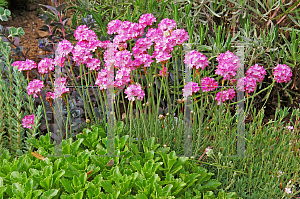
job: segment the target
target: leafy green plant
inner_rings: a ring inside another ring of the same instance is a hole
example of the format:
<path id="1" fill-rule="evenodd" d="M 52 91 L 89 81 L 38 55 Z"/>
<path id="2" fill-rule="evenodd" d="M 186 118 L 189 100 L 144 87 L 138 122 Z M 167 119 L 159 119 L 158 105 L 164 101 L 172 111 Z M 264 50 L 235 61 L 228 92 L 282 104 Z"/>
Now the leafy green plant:
<path id="1" fill-rule="evenodd" d="M 6 0 L 0 0 L 0 7 L 7 8 L 8 8 L 8 1 Z"/>
<path id="2" fill-rule="evenodd" d="M 102 145 L 106 142 L 106 138 L 102 135 L 102 131 L 99 126 L 94 125 L 88 133 L 77 135 L 76 141 L 71 138 L 62 142 L 62 150 L 64 157 L 44 157 L 52 154 L 53 150 L 50 138 L 50 133 L 45 136 L 41 136 L 39 141 L 29 140 L 37 150 L 38 155 L 31 155 L 29 151 L 18 158 L 12 158 L 6 149 L 0 159 L 0 193 L 3 197 L 18 198 L 101 198 L 181 198 L 201 198 L 202 193 L 207 197 L 214 198 L 214 194 L 208 191 L 216 190 L 220 183 L 215 180 L 211 179 L 212 173 L 207 173 L 207 170 L 194 164 L 192 160 L 185 157 L 177 158 L 174 151 L 169 152 L 170 148 L 159 148 L 159 144 L 155 144 L 155 139 L 151 138 L 143 144 L 144 151 L 140 153 L 135 146 L 132 153 L 128 148 L 129 136 L 115 137 L 115 141 L 116 157 L 113 157 L 114 165 L 106 165 L 110 157 L 99 156 L 105 151 Z M 86 146 L 90 144 L 83 145 L 85 139 L 92 139 L 96 135 L 101 138 L 97 142 L 96 151 Z M 225 194 L 222 190 L 219 194 L 224 194 L 232 198 L 237 198 L 234 193 Z"/>

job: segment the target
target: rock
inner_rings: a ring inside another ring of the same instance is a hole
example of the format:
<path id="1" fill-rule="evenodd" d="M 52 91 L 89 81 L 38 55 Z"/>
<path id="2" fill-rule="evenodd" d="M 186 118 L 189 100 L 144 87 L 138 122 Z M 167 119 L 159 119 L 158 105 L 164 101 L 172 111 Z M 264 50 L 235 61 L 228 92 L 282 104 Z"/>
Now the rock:
<path id="1" fill-rule="evenodd" d="M 43 37 L 48 37 L 50 34 L 47 32 L 39 30 L 35 31 L 37 32 L 38 37 L 45 38 Z"/>

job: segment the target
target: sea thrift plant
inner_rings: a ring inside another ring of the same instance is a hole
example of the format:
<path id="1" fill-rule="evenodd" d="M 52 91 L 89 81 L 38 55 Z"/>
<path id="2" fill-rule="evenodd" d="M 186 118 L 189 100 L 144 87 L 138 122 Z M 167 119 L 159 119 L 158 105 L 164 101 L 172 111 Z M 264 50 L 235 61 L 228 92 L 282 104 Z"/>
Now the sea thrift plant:
<path id="1" fill-rule="evenodd" d="M 205 92 L 206 92 L 215 90 L 218 86 L 218 85 L 217 81 L 213 78 L 208 77 L 204 77 L 203 79 L 202 77 L 201 83 L 201 87 L 204 93 Z"/>
<path id="2" fill-rule="evenodd" d="M 252 66 L 247 70 L 246 75 L 247 76 L 252 78 L 258 83 L 259 83 L 263 80 L 265 75 L 266 75 L 266 72 L 262 66 L 261 67 L 257 64 L 256 64 Z"/>
<path id="3" fill-rule="evenodd" d="M 291 80 L 292 73 L 291 68 L 284 64 L 283 65 L 279 64 L 274 68 L 274 73 L 273 71 L 275 81 L 279 83 L 285 82 L 286 83 Z"/>
<path id="4" fill-rule="evenodd" d="M 245 91 L 245 89 L 246 89 L 248 93 L 254 92 L 256 86 L 256 82 L 255 79 L 254 79 L 250 77 L 246 76 L 247 77 L 244 77 L 238 80 L 237 83 L 237 89 L 241 91 Z"/>
<path id="5" fill-rule="evenodd" d="M 78 26 L 74 33 L 74 36 L 76 40 L 81 41 L 93 41 L 98 39 L 96 33 L 88 28 L 86 25 L 81 25 L 79 26 Z"/>
<path id="6" fill-rule="evenodd" d="M 148 13 L 147 14 L 143 14 L 140 18 L 139 20 L 139 24 L 144 28 L 147 26 L 151 26 L 155 21 L 156 23 L 156 19 L 152 14 Z"/>
<path id="7" fill-rule="evenodd" d="M 64 78 L 58 78 L 56 79 L 54 84 L 55 86 L 53 95 L 53 99 L 56 99 L 60 97 L 63 97 L 64 94 L 69 91 L 69 88 L 66 88 L 65 83 L 66 85 L 66 78 L 62 77 Z"/>
<path id="8" fill-rule="evenodd" d="M 34 81 L 29 82 L 27 89 L 28 95 L 33 95 L 34 98 L 38 96 L 37 95 L 41 90 L 44 87 L 43 82 L 43 81 L 36 79 L 32 80 Z"/>
<path id="9" fill-rule="evenodd" d="M 188 83 L 184 86 L 183 93 L 184 98 L 188 98 L 187 97 L 192 95 L 192 94 L 197 92 L 201 89 L 200 88 L 197 83 L 193 82 L 190 82 Z"/>
<path id="10" fill-rule="evenodd" d="M 223 76 L 224 80 L 229 80 L 236 75 L 237 67 L 238 69 L 239 60 L 237 56 L 233 53 L 229 51 L 224 52 L 226 53 L 221 53 L 217 58 L 217 60 L 219 63 L 215 72 L 217 75 Z"/>
<path id="11" fill-rule="evenodd" d="M 190 68 L 190 69 L 194 68 L 198 70 L 199 68 L 204 69 L 207 65 L 208 67 L 208 62 L 206 56 L 205 56 L 201 53 L 194 50 L 190 51 L 185 55 L 184 63 L 188 65 L 186 66 Z"/>
<path id="12" fill-rule="evenodd" d="M 33 61 L 28 59 L 25 60 L 27 61 L 17 61 L 12 64 L 12 66 L 18 67 L 18 71 L 29 71 L 35 68 L 37 68 L 37 64 Z"/>
<path id="13" fill-rule="evenodd" d="M 34 119 L 35 117 L 33 113 L 32 115 L 29 115 L 25 116 L 22 120 L 24 129 L 25 128 L 33 129 L 34 122 Z"/>
<path id="14" fill-rule="evenodd" d="M 229 88 L 228 90 L 223 90 L 222 101 L 223 102 L 225 102 L 227 100 L 231 100 L 235 97 L 235 93 L 234 89 Z M 221 91 L 217 93 L 217 94 L 215 99 L 219 102 L 216 104 L 220 105 L 221 103 Z"/>
<path id="15" fill-rule="evenodd" d="M 66 57 L 71 51 L 72 53 L 73 47 L 73 45 L 67 40 L 61 40 L 63 41 L 59 42 L 56 50 L 61 57 Z"/>
<path id="16" fill-rule="evenodd" d="M 44 74 L 49 72 L 50 71 L 54 70 L 54 61 L 53 59 L 45 58 L 41 60 L 38 65 L 38 72 L 43 75 Z"/>
<path id="17" fill-rule="evenodd" d="M 128 98 L 129 101 L 135 101 L 135 96 L 137 100 L 141 100 L 142 102 L 144 95 L 145 97 L 145 94 L 141 86 L 142 85 L 136 84 L 138 85 L 132 84 L 123 92 L 128 95 L 124 97 L 127 98 Z"/>

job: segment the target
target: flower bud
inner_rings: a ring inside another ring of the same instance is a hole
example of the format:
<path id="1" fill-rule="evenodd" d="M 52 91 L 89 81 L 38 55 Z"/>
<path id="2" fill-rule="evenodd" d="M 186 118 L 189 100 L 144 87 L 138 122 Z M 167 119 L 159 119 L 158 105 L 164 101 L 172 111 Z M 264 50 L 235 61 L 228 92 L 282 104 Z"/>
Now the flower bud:
<path id="1" fill-rule="evenodd" d="M 90 123 L 90 119 L 86 119 L 86 123 L 89 124 Z"/>
<path id="2" fill-rule="evenodd" d="M 159 120 L 163 120 L 164 118 L 164 116 L 163 115 L 159 115 Z"/>
<path id="3" fill-rule="evenodd" d="M 181 98 L 180 100 L 179 98 L 177 101 L 178 104 L 181 104 L 182 102 Z"/>

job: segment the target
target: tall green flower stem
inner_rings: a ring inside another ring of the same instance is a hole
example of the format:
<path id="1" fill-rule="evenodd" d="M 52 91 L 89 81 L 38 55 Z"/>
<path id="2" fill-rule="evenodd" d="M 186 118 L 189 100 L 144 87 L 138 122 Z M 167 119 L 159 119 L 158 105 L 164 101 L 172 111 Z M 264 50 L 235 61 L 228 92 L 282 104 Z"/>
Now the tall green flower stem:
<path id="1" fill-rule="evenodd" d="M 273 82 L 267 87 L 258 92 L 251 96 L 247 97 L 247 101 L 250 100 L 250 99 L 255 97 L 266 90 L 268 90 L 269 88 L 269 90 L 266 96 L 266 99 L 263 106 L 262 105 L 262 110 L 265 105 L 268 99 L 273 87 L 275 83 L 275 79 L 273 79 Z M 253 98 L 252 100 L 249 107 L 248 106 L 248 101 L 247 103 L 245 111 L 245 115 L 246 117 L 249 113 L 248 107 L 249 108 L 250 106 L 250 109 L 253 102 Z M 245 100 L 243 100 L 229 104 L 229 106 L 237 104 Z"/>
<path id="2" fill-rule="evenodd" d="M 90 104 L 86 103 L 85 97 L 85 93 L 83 88 L 82 92 L 83 90 L 83 97 L 84 97 L 83 99 L 85 104 L 85 108 L 87 108 L 89 113 L 89 115 L 92 119 L 91 115 L 92 117 L 92 113 L 91 109 L 92 105 L 91 102 L 90 97 L 88 94 Z M 80 68 L 81 80 L 81 85 L 83 85 L 83 76 L 82 71 L 85 74 L 85 72 L 84 65 L 82 64 L 80 64 Z M 86 86 L 88 86 L 88 79 L 87 81 L 86 74 L 85 76 L 84 74 L 85 78 Z M 90 121 L 93 122 L 93 120 Z M 88 89 L 87 90 L 88 92 Z"/>
<path id="3" fill-rule="evenodd" d="M 46 109 L 44 104 L 43 99 L 39 91 L 40 100 L 41 99 L 44 111 L 45 115 L 46 124 L 48 133 L 50 132 L 49 129 L 49 127 L 47 117 Z"/>
<path id="4" fill-rule="evenodd" d="M 132 113 L 133 101 L 131 101 L 130 108 L 130 130 L 129 145 L 129 149 L 131 149 L 131 144 L 132 140 L 131 142 L 132 136 L 132 126 L 133 114 Z"/>
<path id="5" fill-rule="evenodd" d="M 68 120 L 70 116 L 70 113 L 68 99 L 66 95 L 65 97 L 63 97 L 64 100 L 67 106 L 67 110 L 68 114 L 66 124 L 66 141 L 68 138 Z M 70 127 L 71 128 L 71 124 Z M 71 129 L 69 130 L 71 131 Z"/>

